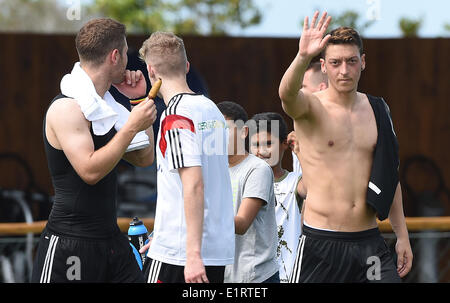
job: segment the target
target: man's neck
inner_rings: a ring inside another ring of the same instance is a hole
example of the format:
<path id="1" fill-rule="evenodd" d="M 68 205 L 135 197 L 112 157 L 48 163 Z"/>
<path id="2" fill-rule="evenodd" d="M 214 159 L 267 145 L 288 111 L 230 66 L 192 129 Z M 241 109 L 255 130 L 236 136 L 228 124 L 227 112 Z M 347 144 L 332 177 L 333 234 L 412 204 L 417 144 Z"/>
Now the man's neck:
<path id="1" fill-rule="evenodd" d="M 169 102 L 175 95 L 183 93 L 194 93 L 189 87 L 185 79 L 163 79 L 163 81 L 160 89 L 160 93 L 166 105 L 167 106 Z"/>
<path id="2" fill-rule="evenodd" d="M 90 78 L 94 85 L 96 91 L 98 95 L 103 99 L 106 92 L 107 91 L 108 91 L 111 86 L 112 82 L 106 75 L 108 74 L 105 70 L 100 67 L 101 68 L 93 68 L 87 65 L 84 64 L 79 66 L 85 71 Z"/>
<path id="3" fill-rule="evenodd" d="M 243 161 L 248 155 L 247 151 L 245 154 L 246 155 L 229 155 L 228 157 L 229 167 L 232 167 L 237 165 Z"/>
<path id="4" fill-rule="evenodd" d="M 331 101 L 336 104 L 340 105 L 347 109 L 352 110 L 356 104 L 358 100 L 358 93 L 356 89 L 348 92 L 341 92 L 335 89 L 331 88 L 328 89 L 328 94 L 330 101 Z"/>

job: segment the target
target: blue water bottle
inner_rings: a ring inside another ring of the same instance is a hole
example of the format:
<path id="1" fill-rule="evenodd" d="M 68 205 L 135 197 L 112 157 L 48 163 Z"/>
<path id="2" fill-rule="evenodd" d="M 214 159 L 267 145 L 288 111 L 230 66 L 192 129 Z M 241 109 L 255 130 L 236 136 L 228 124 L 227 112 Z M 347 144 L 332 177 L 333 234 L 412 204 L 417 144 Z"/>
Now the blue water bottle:
<path id="1" fill-rule="evenodd" d="M 137 218 L 139 217 L 134 217 L 130 224 L 128 231 L 128 238 L 140 268 L 142 269 L 145 258 L 145 253 L 141 254 L 138 251 L 146 244 L 148 239 L 147 235 L 148 231 L 142 221 Z"/>

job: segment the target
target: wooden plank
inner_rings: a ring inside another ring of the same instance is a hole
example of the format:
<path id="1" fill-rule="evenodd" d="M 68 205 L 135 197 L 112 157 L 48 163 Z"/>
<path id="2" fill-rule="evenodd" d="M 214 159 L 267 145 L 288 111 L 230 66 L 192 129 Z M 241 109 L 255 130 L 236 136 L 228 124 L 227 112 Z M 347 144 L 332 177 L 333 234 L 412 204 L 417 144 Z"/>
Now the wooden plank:
<path id="1" fill-rule="evenodd" d="M 450 217 L 407 217 L 406 222 L 409 232 L 417 232 L 430 230 L 439 231 L 450 231 Z M 0 223 L 0 233 L 2 236 L 7 235 L 24 235 L 29 232 L 39 234 L 45 227 L 47 221 L 39 221 L 31 224 L 23 223 Z M 117 222 L 121 231 L 126 233 L 132 220 L 131 218 L 118 218 Z M 379 228 L 381 232 L 392 232 L 392 228 L 388 219 L 381 222 L 378 221 Z M 154 224 L 154 218 L 142 218 L 142 220 L 149 232 L 153 230 Z"/>

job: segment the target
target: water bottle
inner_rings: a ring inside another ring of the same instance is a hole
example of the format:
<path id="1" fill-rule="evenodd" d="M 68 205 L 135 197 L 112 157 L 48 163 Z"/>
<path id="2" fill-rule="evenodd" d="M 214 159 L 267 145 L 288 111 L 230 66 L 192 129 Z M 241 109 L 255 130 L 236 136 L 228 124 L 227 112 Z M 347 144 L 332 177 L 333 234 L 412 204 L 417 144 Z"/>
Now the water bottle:
<path id="1" fill-rule="evenodd" d="M 132 221 L 130 222 L 128 232 L 128 238 L 133 248 L 138 252 L 146 243 L 148 239 L 147 234 L 148 232 L 145 226 L 142 221 L 139 220 L 138 217 L 134 217 Z M 143 254 L 140 254 L 140 259 L 138 262 L 141 268 L 144 262 L 145 258 L 145 253 L 141 253 Z M 135 254 L 137 253 L 133 250 Z M 138 259 L 137 255 L 136 258 Z"/>

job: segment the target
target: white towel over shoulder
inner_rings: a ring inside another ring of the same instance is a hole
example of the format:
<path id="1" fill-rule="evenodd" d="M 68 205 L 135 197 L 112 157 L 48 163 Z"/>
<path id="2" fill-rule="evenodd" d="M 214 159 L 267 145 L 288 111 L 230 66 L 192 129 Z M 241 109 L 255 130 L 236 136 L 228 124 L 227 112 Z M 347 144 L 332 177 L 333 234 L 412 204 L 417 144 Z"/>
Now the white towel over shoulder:
<path id="1" fill-rule="evenodd" d="M 86 119 L 92 123 L 92 127 L 94 134 L 99 136 L 104 135 L 109 132 L 113 126 L 118 132 L 123 126 L 127 120 L 130 113 L 123 105 L 115 101 L 114 97 L 107 91 L 102 99 L 97 93 L 91 79 L 81 67 L 78 61 L 74 66 L 71 73 L 64 76 L 61 81 L 60 86 L 62 94 L 75 99 L 79 105 Z M 135 136 L 127 149 L 127 152 L 134 150 L 145 148 L 150 144 L 149 139 L 145 131 L 141 131 Z"/>

